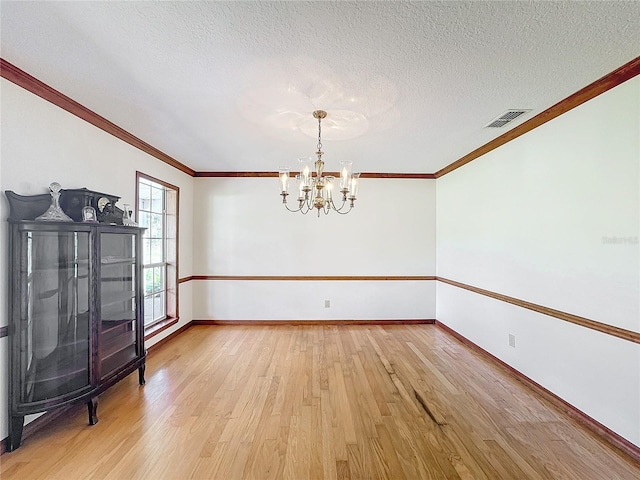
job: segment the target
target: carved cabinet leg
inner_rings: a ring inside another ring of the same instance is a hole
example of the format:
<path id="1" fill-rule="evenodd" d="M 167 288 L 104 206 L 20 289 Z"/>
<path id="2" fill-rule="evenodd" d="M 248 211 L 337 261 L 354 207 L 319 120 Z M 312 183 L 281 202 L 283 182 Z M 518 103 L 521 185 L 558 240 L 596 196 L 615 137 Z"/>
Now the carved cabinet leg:
<path id="1" fill-rule="evenodd" d="M 89 422 L 90 425 L 95 425 L 98 421 L 97 411 L 98 407 L 98 397 L 92 397 L 87 403 Z"/>
<path id="2" fill-rule="evenodd" d="M 138 368 L 139 378 L 139 384 L 141 385 L 145 385 L 146 382 L 145 381 L 144 374 L 145 376 L 145 364 L 143 364 Z"/>
<path id="3" fill-rule="evenodd" d="M 10 452 L 20 447 L 23 432 L 24 422 L 24 416 L 11 416 L 10 421 L 10 430 L 8 439 L 7 450 Z"/>

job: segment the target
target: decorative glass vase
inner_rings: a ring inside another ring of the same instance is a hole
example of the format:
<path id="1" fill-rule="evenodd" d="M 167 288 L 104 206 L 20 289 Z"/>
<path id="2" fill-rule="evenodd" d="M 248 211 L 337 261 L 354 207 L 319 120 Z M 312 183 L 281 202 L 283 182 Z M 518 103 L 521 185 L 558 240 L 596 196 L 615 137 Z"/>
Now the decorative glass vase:
<path id="1" fill-rule="evenodd" d="M 138 225 L 131 217 L 131 215 L 128 204 L 124 204 L 123 215 L 123 225 L 126 226 L 138 226 Z"/>
<path id="2" fill-rule="evenodd" d="M 60 206 L 61 184 L 54 182 L 50 184 L 49 188 L 52 199 L 51 205 L 46 212 L 36 218 L 37 221 L 54 221 L 73 222 L 73 219 L 66 215 Z"/>

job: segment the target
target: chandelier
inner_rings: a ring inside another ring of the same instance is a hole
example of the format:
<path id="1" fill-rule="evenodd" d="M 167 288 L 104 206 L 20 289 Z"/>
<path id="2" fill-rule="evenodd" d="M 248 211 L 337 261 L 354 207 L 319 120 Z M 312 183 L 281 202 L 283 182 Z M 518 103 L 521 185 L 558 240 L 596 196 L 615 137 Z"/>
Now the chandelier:
<path id="1" fill-rule="evenodd" d="M 352 161 L 340 161 L 340 168 L 339 191 L 342 195 L 341 205 L 337 207 L 334 201 L 334 189 L 336 185 L 336 176 L 323 176 L 324 166 L 321 137 L 321 122 L 328 114 L 322 110 L 315 110 L 312 115 L 318 120 L 318 141 L 316 154 L 317 158 L 314 163 L 312 157 L 299 157 L 300 172 L 294 176 L 298 187 L 297 208 L 293 209 L 287 205 L 287 200 L 290 176 L 289 177 L 290 167 L 279 167 L 279 179 L 281 184 L 283 201 L 282 202 L 287 210 L 307 214 L 315 208 L 319 217 L 321 212 L 327 214 L 332 210 L 340 214 L 347 214 L 353 209 L 357 194 L 360 173 L 352 173 Z M 312 167 L 315 167 L 315 176 L 312 172 Z"/>

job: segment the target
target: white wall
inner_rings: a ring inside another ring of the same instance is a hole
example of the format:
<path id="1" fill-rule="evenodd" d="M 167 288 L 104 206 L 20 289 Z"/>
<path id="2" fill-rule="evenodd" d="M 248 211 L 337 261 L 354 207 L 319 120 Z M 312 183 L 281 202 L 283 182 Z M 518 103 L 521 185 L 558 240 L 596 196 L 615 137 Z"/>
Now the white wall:
<path id="1" fill-rule="evenodd" d="M 640 263 L 638 239 L 640 232 L 640 77 L 627 82 L 437 180 L 437 272 L 439 276 L 634 331 L 640 331 Z M 438 319 L 632 442 L 640 446 L 640 345 L 635 344 L 438 282 L 437 291 L 437 315 Z M 516 349 L 508 347 L 508 334 L 516 335 Z"/>
<path id="2" fill-rule="evenodd" d="M 281 211 L 276 178 L 191 178 L 2 79 L 0 186 L 24 194 L 44 193 L 49 182 L 58 181 L 66 188 L 86 187 L 119 195 L 131 203 L 134 198 L 136 169 L 180 186 L 180 277 L 192 275 L 365 276 L 423 276 L 436 274 L 436 224 L 437 230 L 437 275 L 639 332 L 639 245 L 631 243 L 606 243 L 606 239 L 639 236 L 639 78 L 626 83 L 436 181 L 420 180 L 363 179 L 357 209 L 347 216 L 305 217 Z M 239 320 L 437 318 L 629 440 L 640 446 L 640 349 L 637 345 L 440 283 L 409 281 L 191 281 L 180 285 L 180 324 L 152 340 L 157 341 L 194 318 Z M 6 412 L 7 338 L 0 340 L 0 411 Z M 5 309 L 0 326 L 7 325 L 6 255 L 0 255 L 0 304 Z M 0 248 L 6 252 L 6 199 L 0 201 Z M 0 414 L 0 439 L 8 434 L 5 413 Z M 507 346 L 508 333 L 516 335 L 516 349 Z M 326 299 L 331 300 L 331 309 L 323 308 Z"/>
<path id="3" fill-rule="evenodd" d="M 180 277 L 191 275 L 192 266 L 193 178 L 167 165 L 17 86 L 3 79 L 0 84 L 2 99 L 1 106 L 2 132 L 1 145 L 0 186 L 2 190 L 11 190 L 24 195 L 46 193 L 49 184 L 55 180 L 65 188 L 87 188 L 120 196 L 122 203 L 134 204 L 136 169 L 180 187 Z M 6 254 L 8 205 L 5 196 L 1 194 L 0 207 L 0 273 L 0 303 L 3 313 L 0 317 L 0 326 L 7 326 L 7 275 Z M 0 431 L 0 439 L 7 436 L 7 384 L 6 371 L 8 338 L 0 339 Z M 191 284 L 185 283 L 180 286 L 180 323 L 174 327 L 153 338 L 147 345 L 151 345 L 181 326 L 191 321 Z"/>
<path id="4" fill-rule="evenodd" d="M 194 275 L 303 276 L 426 276 L 435 274 L 435 180 L 362 179 L 355 210 L 345 216 L 331 214 L 324 216 L 293 214 L 282 207 L 277 178 L 197 178 L 195 184 L 194 241 Z M 433 319 L 435 314 L 435 286 L 433 281 L 252 281 L 217 280 L 194 282 L 194 319 L 239 320 L 267 319 L 271 320 L 420 319 Z M 331 308 L 324 308 L 324 300 L 331 300 Z"/>

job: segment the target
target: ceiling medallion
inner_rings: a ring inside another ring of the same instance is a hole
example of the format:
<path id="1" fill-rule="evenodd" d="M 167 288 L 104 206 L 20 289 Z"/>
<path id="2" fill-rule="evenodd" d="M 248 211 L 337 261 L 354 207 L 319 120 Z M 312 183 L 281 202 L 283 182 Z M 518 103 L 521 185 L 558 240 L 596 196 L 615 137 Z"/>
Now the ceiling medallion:
<path id="1" fill-rule="evenodd" d="M 324 166 L 321 137 L 321 120 L 327 117 L 327 112 L 320 110 L 315 110 L 312 115 L 318 120 L 318 141 L 316 154 L 318 159 L 314 163 L 312 157 L 302 157 L 298 159 L 300 166 L 300 172 L 294 176 L 298 184 L 298 206 L 295 210 L 288 207 L 287 202 L 289 179 L 289 167 L 279 167 L 279 179 L 281 184 L 283 201 L 282 202 L 287 210 L 307 214 L 315 208 L 319 217 L 321 212 L 327 214 L 332 210 L 340 214 L 347 214 L 353 209 L 357 194 L 360 173 L 352 173 L 352 161 L 340 161 L 340 192 L 342 196 L 342 203 L 338 209 L 335 204 L 333 197 L 336 177 L 332 176 L 323 176 Z M 312 165 L 315 166 L 315 176 L 312 172 Z M 347 200 L 349 200 L 346 211 Z"/>

